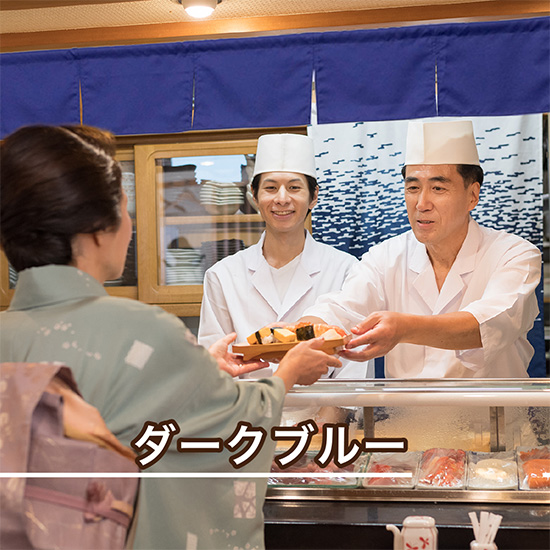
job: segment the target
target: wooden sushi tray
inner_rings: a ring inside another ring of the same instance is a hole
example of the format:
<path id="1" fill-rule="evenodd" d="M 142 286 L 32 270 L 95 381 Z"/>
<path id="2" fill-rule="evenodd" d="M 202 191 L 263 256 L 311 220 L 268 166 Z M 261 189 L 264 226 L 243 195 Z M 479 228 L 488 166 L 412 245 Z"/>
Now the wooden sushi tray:
<path id="1" fill-rule="evenodd" d="M 259 359 L 269 361 L 281 359 L 285 353 L 301 342 L 296 342 L 285 343 L 253 344 L 236 344 L 232 346 L 233 353 L 242 355 L 244 361 Z M 336 339 L 325 340 L 324 343 L 320 349 L 330 355 L 335 354 L 351 340 L 352 335 L 345 335 L 347 336 Z"/>

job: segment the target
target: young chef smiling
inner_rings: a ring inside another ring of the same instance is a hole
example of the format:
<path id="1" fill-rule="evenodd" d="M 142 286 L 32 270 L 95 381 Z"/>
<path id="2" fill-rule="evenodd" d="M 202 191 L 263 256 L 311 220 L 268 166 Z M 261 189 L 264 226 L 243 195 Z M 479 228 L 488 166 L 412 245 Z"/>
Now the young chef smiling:
<path id="1" fill-rule="evenodd" d="M 301 315 L 305 308 L 314 304 L 319 295 L 340 289 L 346 276 L 358 261 L 355 257 L 315 240 L 304 228 L 304 221 L 317 202 L 318 190 L 316 178 L 313 140 L 307 136 L 296 134 L 270 134 L 259 137 L 252 184 L 252 193 L 266 227 L 258 243 L 220 261 L 206 272 L 198 338 L 201 344 L 208 347 L 228 334 L 226 342 L 245 342 L 248 336 L 264 326 L 276 323 L 285 324 Z M 330 376 L 364 378 L 373 372 L 372 361 L 367 374 L 367 363 L 349 362 Z M 244 368 L 242 376 L 258 378 L 271 375 L 273 368 L 266 363 L 264 368 L 247 375 Z"/>
<path id="2" fill-rule="evenodd" d="M 348 277 L 341 291 L 320 297 L 316 304 L 304 312 L 303 320 L 341 325 L 356 335 L 341 354 L 344 358 L 362 361 L 385 355 L 386 376 L 402 378 L 525 377 L 533 349 L 526 337 L 538 313 L 535 291 L 540 279 L 541 269 L 540 251 L 533 245 L 516 236 L 480 226 L 469 215 L 477 204 L 483 178 L 471 121 L 458 120 L 439 122 L 412 121 L 409 126 L 405 165 L 403 169 L 405 200 L 411 230 L 371 248 Z"/>

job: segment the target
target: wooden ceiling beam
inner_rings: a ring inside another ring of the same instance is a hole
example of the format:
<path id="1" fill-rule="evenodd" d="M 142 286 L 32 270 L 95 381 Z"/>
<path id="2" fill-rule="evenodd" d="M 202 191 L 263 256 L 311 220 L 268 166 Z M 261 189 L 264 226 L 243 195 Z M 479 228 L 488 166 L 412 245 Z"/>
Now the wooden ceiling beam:
<path id="1" fill-rule="evenodd" d="M 16 10 L 35 9 L 58 7 L 76 6 L 126 2 L 145 1 L 149 0 L 1 0 L 0 5 L 0 11 Z"/>
<path id="2" fill-rule="evenodd" d="M 481 2 L 471 2 L 459 4 L 434 5 L 306 14 L 257 17 L 203 21 L 114 27 L 4 34 L 0 35 L 1 50 L 5 52 L 77 47 L 148 43 L 238 37 L 313 31 L 365 28 L 412 22 L 423 22 L 453 20 L 500 19 L 550 15 L 550 6 L 548 0 L 493 0 Z"/>

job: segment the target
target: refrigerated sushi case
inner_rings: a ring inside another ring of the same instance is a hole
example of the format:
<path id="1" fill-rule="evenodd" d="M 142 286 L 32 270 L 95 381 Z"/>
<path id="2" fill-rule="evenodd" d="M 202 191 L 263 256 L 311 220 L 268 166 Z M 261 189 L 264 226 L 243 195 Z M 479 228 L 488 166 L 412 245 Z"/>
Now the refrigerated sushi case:
<path id="1" fill-rule="evenodd" d="M 410 483 L 399 485 L 391 482 L 372 485 L 372 477 L 351 477 L 348 468 L 345 484 L 338 478 L 299 477 L 299 472 L 289 480 L 279 479 L 276 474 L 269 480 L 265 508 L 267 548 L 393 548 L 392 536 L 384 530 L 387 523 L 400 524 L 407 515 L 429 515 L 435 518 L 440 534 L 440 548 L 468 548 L 472 533 L 468 512 L 486 510 L 504 516 L 496 543 L 499 549 L 548 548 L 550 539 L 550 478 L 546 477 L 531 487 L 523 468 L 529 458 L 535 458 L 547 469 L 550 447 L 550 381 L 546 379 L 478 379 L 400 380 L 322 380 L 309 387 L 295 387 L 287 396 L 281 425 L 292 426 L 310 417 L 319 425 L 336 421 L 348 423 L 350 440 L 394 438 L 406 438 L 408 446 L 407 455 L 418 457 L 417 469 Z M 461 483 L 433 484 L 422 473 L 423 457 L 458 453 L 465 460 Z M 483 459 L 508 465 L 517 476 L 504 485 L 494 482 L 494 470 L 474 467 Z M 304 460 L 310 459 L 304 471 L 311 477 L 312 458 L 320 451 L 323 442 L 321 430 L 312 438 Z M 352 473 L 368 473 L 374 457 L 382 457 L 383 453 L 362 453 L 353 466 Z M 286 451 L 283 443 L 278 443 L 276 454 Z M 365 545 L 365 536 L 372 542 Z"/>

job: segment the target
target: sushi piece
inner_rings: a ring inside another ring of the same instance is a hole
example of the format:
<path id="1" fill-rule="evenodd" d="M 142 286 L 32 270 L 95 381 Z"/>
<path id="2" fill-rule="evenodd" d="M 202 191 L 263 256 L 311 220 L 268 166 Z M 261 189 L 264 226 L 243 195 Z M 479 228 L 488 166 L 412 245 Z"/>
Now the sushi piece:
<path id="1" fill-rule="evenodd" d="M 296 334 L 288 329 L 282 328 L 275 328 L 273 331 L 273 335 L 275 339 L 279 342 L 287 343 L 296 341 Z"/>
<path id="2" fill-rule="evenodd" d="M 297 340 L 300 341 L 308 340 L 316 337 L 313 325 L 309 324 L 306 324 L 302 326 L 297 326 L 295 331 Z"/>
<path id="3" fill-rule="evenodd" d="M 346 336 L 346 332 L 339 327 L 333 325 L 321 324 L 314 324 L 313 326 L 315 335 L 316 337 L 323 336 L 327 332 L 334 331 L 339 335 L 333 338 L 337 338 Z"/>
<path id="4" fill-rule="evenodd" d="M 264 327 L 247 337 L 247 342 L 252 345 L 255 344 L 260 344 L 271 343 L 273 340 L 272 330 L 268 327 Z"/>
<path id="5" fill-rule="evenodd" d="M 332 328 L 321 334 L 325 341 L 326 340 L 333 340 L 342 338 L 342 337 L 337 331 Z"/>
<path id="6" fill-rule="evenodd" d="M 346 332 L 341 328 L 336 326 L 323 324 L 312 324 L 308 322 L 302 322 L 295 325 L 288 325 L 285 327 L 264 327 L 246 337 L 248 345 L 278 343 L 292 343 L 312 339 L 321 336 L 326 340 L 336 340 L 346 336 Z"/>

